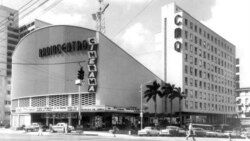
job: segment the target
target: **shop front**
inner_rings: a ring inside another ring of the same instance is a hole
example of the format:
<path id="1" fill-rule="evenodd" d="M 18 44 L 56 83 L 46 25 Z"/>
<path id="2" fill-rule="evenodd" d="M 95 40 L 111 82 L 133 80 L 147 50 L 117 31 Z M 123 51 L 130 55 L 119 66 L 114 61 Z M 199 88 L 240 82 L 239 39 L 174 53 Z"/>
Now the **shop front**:
<path id="1" fill-rule="evenodd" d="M 123 129 L 127 128 L 136 127 L 138 122 L 137 121 L 139 113 L 139 110 L 135 108 L 121 108 L 106 106 L 85 106 L 81 107 L 81 125 L 82 125 L 84 129 L 103 130 L 112 128 L 115 125 Z M 50 124 L 54 125 L 61 122 L 66 123 L 75 127 L 78 125 L 78 121 L 79 115 L 78 107 L 70 106 L 72 107 L 61 106 L 57 107 L 56 106 L 52 107 L 48 107 L 28 108 L 18 108 L 16 109 L 18 114 L 13 115 L 13 117 L 18 117 L 26 113 L 31 113 L 26 115 L 29 115 L 23 118 L 26 120 L 21 120 L 19 121 L 19 125 L 25 125 L 27 121 L 28 123 L 32 123 L 36 122 L 41 123 L 47 126 Z"/>

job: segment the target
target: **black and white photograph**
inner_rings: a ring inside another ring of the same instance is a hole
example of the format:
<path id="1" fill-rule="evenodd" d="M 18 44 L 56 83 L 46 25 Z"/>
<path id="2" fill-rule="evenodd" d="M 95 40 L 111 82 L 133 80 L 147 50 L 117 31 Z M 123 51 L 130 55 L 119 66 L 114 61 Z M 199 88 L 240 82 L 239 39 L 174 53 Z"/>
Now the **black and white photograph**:
<path id="1" fill-rule="evenodd" d="M 250 141 L 250 54 L 249 40 L 250 26 L 250 0 L 245 0 L 0 0 L 0 141 L 7 141 L 78 141 L 82 140 L 101 141 L 110 141 L 115 140 L 128 141 L 132 140 L 147 141 Z"/>

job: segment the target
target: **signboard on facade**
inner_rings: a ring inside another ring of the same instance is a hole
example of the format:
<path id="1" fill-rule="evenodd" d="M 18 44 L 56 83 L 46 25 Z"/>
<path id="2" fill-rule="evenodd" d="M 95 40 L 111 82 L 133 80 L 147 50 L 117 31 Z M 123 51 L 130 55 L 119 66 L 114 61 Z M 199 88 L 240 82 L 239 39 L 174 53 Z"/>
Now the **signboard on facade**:
<path id="1" fill-rule="evenodd" d="M 48 107 L 22 107 L 16 108 L 16 113 L 39 113 L 56 112 L 77 112 L 78 110 L 78 106 L 50 106 Z M 82 106 L 81 109 L 82 112 L 116 112 L 133 113 L 139 113 L 139 109 L 135 108 L 125 108 L 121 107 L 103 106 Z"/>

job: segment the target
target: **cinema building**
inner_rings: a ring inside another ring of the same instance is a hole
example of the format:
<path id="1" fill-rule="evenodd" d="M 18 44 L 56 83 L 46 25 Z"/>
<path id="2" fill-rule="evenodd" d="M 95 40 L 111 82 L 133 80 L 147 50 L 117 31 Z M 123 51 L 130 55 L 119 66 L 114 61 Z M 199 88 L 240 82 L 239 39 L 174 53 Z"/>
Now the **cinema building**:
<path id="1" fill-rule="evenodd" d="M 104 35 L 96 31 L 74 26 L 56 25 L 58 26 L 49 26 L 32 31 L 21 39 L 13 55 L 12 80 L 12 106 L 11 127 L 17 127 L 23 125 L 28 125 L 33 122 L 41 122 L 46 125 L 61 122 L 65 122 L 75 126 L 78 124 L 78 116 L 79 108 L 82 116 L 81 121 L 82 125 L 87 128 L 110 128 L 113 124 L 124 125 L 135 125 L 138 123 L 141 100 L 140 89 L 140 85 L 146 82 L 154 80 L 160 81 L 160 79 Z M 80 89 L 80 109 L 79 106 L 79 90 L 75 82 L 77 78 L 77 72 L 83 66 L 84 74 L 84 82 Z M 153 104 L 149 102 L 149 111 L 153 111 Z M 160 105 L 158 111 L 161 112 L 162 110 Z"/>

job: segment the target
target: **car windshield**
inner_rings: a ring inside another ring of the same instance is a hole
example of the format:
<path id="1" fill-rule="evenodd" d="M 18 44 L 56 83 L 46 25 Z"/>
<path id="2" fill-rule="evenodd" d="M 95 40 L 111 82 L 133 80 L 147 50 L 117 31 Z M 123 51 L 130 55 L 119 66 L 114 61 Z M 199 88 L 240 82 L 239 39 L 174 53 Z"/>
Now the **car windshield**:
<path id="1" fill-rule="evenodd" d="M 144 129 L 152 130 L 151 129 L 153 128 L 151 127 L 146 127 Z"/>
<path id="2" fill-rule="evenodd" d="M 167 129 L 178 129 L 178 127 L 172 126 L 167 126 Z"/>

